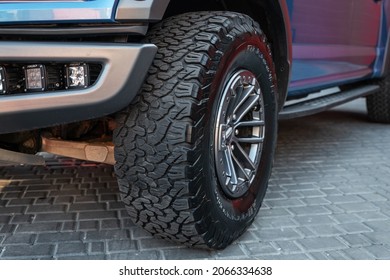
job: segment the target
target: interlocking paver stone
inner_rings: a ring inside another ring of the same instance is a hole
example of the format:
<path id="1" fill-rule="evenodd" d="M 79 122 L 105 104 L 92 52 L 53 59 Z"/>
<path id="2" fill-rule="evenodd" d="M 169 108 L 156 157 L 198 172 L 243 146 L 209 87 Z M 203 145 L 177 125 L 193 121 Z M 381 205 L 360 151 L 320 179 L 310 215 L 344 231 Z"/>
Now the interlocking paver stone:
<path id="1" fill-rule="evenodd" d="M 74 255 L 78 254 L 82 255 L 86 253 L 87 251 L 87 247 L 85 243 L 81 242 L 76 242 L 78 243 L 62 243 L 58 244 L 57 250 L 56 253 L 57 256 L 64 255 Z"/>
<path id="2" fill-rule="evenodd" d="M 362 235 L 364 236 L 374 244 L 390 244 L 390 233 L 388 232 L 371 232 L 367 233 L 363 233 Z"/>
<path id="3" fill-rule="evenodd" d="M 371 254 L 366 250 L 362 248 L 349 248 L 342 251 L 349 259 L 356 260 L 368 260 L 373 258 L 373 255 Z"/>
<path id="4" fill-rule="evenodd" d="M 213 253 L 209 251 L 205 250 L 198 249 L 182 248 L 181 250 L 175 249 L 169 249 L 163 250 L 164 259 L 172 260 L 189 259 L 213 259 Z"/>
<path id="5" fill-rule="evenodd" d="M 296 216 L 303 216 L 314 215 L 331 214 L 332 212 L 328 209 L 325 207 L 321 205 L 310 205 L 312 206 L 305 205 L 307 206 L 297 207 L 291 207 L 289 210 Z"/>
<path id="6" fill-rule="evenodd" d="M 337 206 L 344 210 L 348 213 L 359 212 L 371 211 L 375 211 L 378 210 L 378 205 L 377 207 L 374 203 L 368 202 L 365 202 L 361 203 L 352 203 L 340 204 Z"/>
<path id="7" fill-rule="evenodd" d="M 343 251 L 334 250 L 336 251 L 333 251 L 315 252 L 309 254 L 313 259 L 324 260 L 343 260 L 348 259 L 348 255 L 347 257 Z"/>
<path id="8" fill-rule="evenodd" d="M 309 251 L 328 251 L 334 249 L 342 249 L 347 247 L 347 245 L 342 242 L 335 237 L 315 237 L 313 238 L 309 238 L 303 239 L 298 241 L 298 243 L 302 245 L 302 247 Z"/>
<path id="9" fill-rule="evenodd" d="M 27 234 L 13 234 L 15 235 L 10 235 L 7 237 L 5 239 L 2 243 L 6 245 L 9 244 L 19 245 L 24 244 L 28 244 L 32 245 L 33 244 L 36 237 L 35 235 Z"/>
<path id="10" fill-rule="evenodd" d="M 277 241 L 273 243 L 276 245 L 274 245 L 278 251 L 281 251 L 281 253 L 286 254 L 299 253 L 303 251 L 296 243 L 295 241 Z"/>
<path id="11" fill-rule="evenodd" d="M 390 220 L 387 220 L 383 221 L 371 221 L 365 222 L 363 223 L 374 231 L 381 232 L 389 232 L 389 236 L 390 234 Z"/>
<path id="12" fill-rule="evenodd" d="M 62 224 L 57 222 L 52 222 L 48 223 L 35 223 L 23 224 L 19 224 L 16 231 L 22 233 L 26 233 L 28 232 L 32 234 L 36 233 L 45 232 L 55 232 L 59 230 L 61 228 Z"/>
<path id="13" fill-rule="evenodd" d="M 334 224 L 334 222 L 331 218 L 330 215 L 308 215 L 304 216 L 296 216 L 295 219 L 299 224 L 304 225 L 313 225 Z"/>
<path id="14" fill-rule="evenodd" d="M 341 228 L 347 232 L 352 234 L 353 233 L 359 233 L 368 232 L 372 231 L 372 229 L 368 227 L 361 223 L 347 223 L 339 225 L 340 227 Z"/>
<path id="15" fill-rule="evenodd" d="M 308 229 L 313 232 L 313 235 L 311 236 L 339 236 L 343 234 L 344 232 L 340 225 L 315 225 L 311 226 L 307 226 Z"/>
<path id="16" fill-rule="evenodd" d="M 244 245 L 247 251 L 250 252 L 250 255 L 255 256 L 268 255 L 275 254 L 279 254 L 279 250 L 273 246 L 272 246 L 271 242 L 256 241 L 258 242 L 245 243 Z"/>
<path id="17" fill-rule="evenodd" d="M 84 239 L 89 240 L 94 240 L 92 241 L 101 240 L 113 240 L 128 239 L 129 237 L 129 232 L 126 230 L 103 230 L 99 231 L 91 231 L 87 232 L 86 238 Z"/>
<path id="18" fill-rule="evenodd" d="M 389 259 L 390 257 L 390 250 L 387 246 L 381 245 L 371 245 L 373 246 L 365 247 L 365 249 L 377 259 Z"/>
<path id="19" fill-rule="evenodd" d="M 53 255 L 53 252 L 54 246 L 45 244 L 44 245 L 40 244 L 38 245 L 10 245 L 6 246 L 4 251 L 2 255 L 2 257 L 7 258 L 21 258 L 26 257 L 37 258 L 46 256 L 49 257 Z"/>
<path id="20" fill-rule="evenodd" d="M 261 241 L 262 240 L 266 241 L 273 240 L 292 240 L 297 239 L 301 236 L 300 235 L 297 231 L 291 228 L 279 228 L 275 229 L 262 229 L 258 231 L 257 235 Z"/>
<path id="21" fill-rule="evenodd" d="M 37 243 L 49 243 L 62 242 L 66 242 L 79 241 L 83 239 L 84 235 L 84 233 L 80 232 L 57 232 L 55 233 L 43 233 L 39 234 L 37 241 Z"/>
<path id="22" fill-rule="evenodd" d="M 122 252 L 133 251 L 137 249 L 137 247 L 136 242 L 129 242 L 129 240 L 110 240 L 112 241 L 108 241 L 108 251 L 111 252 Z"/>
<path id="23" fill-rule="evenodd" d="M 344 242 L 352 248 L 353 247 L 363 247 L 368 246 L 373 243 L 368 239 L 368 238 L 361 234 L 345 234 L 347 235 L 342 235 L 341 238 Z"/>

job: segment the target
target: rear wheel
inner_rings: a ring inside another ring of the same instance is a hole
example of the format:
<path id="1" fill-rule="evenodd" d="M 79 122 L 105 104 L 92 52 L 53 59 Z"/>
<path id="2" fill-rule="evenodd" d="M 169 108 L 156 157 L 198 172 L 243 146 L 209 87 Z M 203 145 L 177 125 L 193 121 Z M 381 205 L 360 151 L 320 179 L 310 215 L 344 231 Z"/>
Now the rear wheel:
<path id="1" fill-rule="evenodd" d="M 252 222 L 260 207 L 265 194 L 271 170 L 276 140 L 277 124 L 277 110 L 275 86 L 275 73 L 269 46 L 257 23 L 245 15 L 225 12 L 201 12 L 181 15 L 168 19 L 154 27 L 148 36 L 148 42 L 158 45 L 158 52 L 148 77 L 138 97 L 118 118 L 118 127 L 114 133 L 116 166 L 115 166 L 122 198 L 133 221 L 154 235 L 191 246 L 215 248 L 224 248 L 242 234 Z"/>
<path id="2" fill-rule="evenodd" d="M 377 83 L 380 87 L 380 91 L 367 97 L 366 100 L 368 116 L 371 121 L 382 123 L 390 123 L 390 75 L 387 75 L 386 77 L 378 81 Z"/>

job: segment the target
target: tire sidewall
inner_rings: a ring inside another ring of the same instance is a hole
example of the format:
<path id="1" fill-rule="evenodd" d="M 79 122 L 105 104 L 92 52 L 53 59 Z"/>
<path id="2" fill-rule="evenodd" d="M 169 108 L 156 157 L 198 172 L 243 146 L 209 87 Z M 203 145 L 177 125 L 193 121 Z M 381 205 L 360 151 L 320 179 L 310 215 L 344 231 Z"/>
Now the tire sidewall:
<path id="1" fill-rule="evenodd" d="M 210 207 L 214 215 L 218 216 L 217 220 L 228 227 L 238 226 L 244 229 L 249 225 L 259 210 L 266 191 L 273 160 L 275 146 L 277 125 L 276 110 L 275 78 L 274 73 L 272 59 L 267 45 L 258 34 L 245 34 L 230 43 L 225 53 L 221 58 L 220 63 L 211 87 L 210 100 L 207 119 L 210 121 L 206 124 L 206 131 L 210 131 L 205 144 L 205 148 L 206 156 L 209 168 L 206 171 L 205 191 L 210 199 L 211 206 Z M 248 191 L 242 197 L 235 199 L 229 198 L 224 192 L 219 184 L 215 169 L 214 142 L 215 128 L 218 106 L 221 101 L 223 90 L 230 78 L 238 70 L 248 70 L 255 74 L 261 88 L 264 102 L 265 118 L 265 140 L 263 144 L 261 157 L 257 173 Z"/>

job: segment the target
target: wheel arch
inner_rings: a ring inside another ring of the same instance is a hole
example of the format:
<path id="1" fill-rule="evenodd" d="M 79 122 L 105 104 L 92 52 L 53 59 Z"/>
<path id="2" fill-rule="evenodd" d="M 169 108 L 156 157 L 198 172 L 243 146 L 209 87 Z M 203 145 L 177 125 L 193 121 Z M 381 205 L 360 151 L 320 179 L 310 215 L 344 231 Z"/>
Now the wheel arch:
<path id="1" fill-rule="evenodd" d="M 277 75 L 278 99 L 279 111 L 283 106 L 287 95 L 287 91 L 290 78 L 292 54 L 292 40 L 289 16 L 286 0 L 247 0 L 243 1 L 229 0 L 199 0 L 195 2 L 187 2 L 180 0 L 171 0 L 165 13 L 163 18 L 187 12 L 210 10 L 224 10 L 243 13 L 250 16 L 259 23 L 263 31 L 266 35 L 271 45 Z"/>

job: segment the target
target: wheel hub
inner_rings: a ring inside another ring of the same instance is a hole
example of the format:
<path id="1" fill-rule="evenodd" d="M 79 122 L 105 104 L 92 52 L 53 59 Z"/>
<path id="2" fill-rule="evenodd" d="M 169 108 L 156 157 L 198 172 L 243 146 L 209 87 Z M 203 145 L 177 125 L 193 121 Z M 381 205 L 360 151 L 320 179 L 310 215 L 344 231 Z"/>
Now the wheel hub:
<path id="1" fill-rule="evenodd" d="M 255 76 L 252 72 L 245 70 L 240 70 L 233 75 L 228 81 L 223 91 L 218 110 L 215 127 L 215 149 L 214 153 L 215 157 L 217 178 L 222 189 L 229 197 L 236 198 L 240 197 L 248 191 L 255 177 L 260 161 L 265 132 L 265 126 L 264 105 L 260 86 Z"/>

